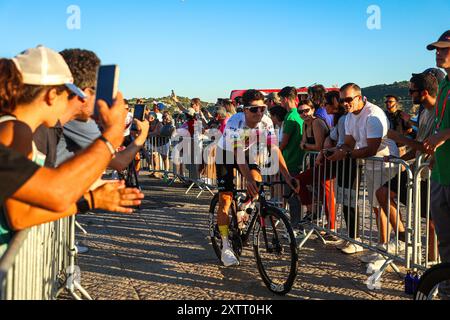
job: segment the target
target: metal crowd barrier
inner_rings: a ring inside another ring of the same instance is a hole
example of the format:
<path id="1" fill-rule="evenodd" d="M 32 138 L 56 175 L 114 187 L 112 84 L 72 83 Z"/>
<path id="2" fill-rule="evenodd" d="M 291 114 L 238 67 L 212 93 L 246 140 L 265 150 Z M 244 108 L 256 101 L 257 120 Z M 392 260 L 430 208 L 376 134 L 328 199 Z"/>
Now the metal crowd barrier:
<path id="1" fill-rule="evenodd" d="M 15 234 L 9 245 L 7 250 L 0 260 L 0 300 L 52 300 L 56 298 L 57 292 L 61 285 L 61 277 L 69 265 L 69 217 L 56 222 L 43 225 L 26 230 Z"/>
<path id="2" fill-rule="evenodd" d="M 299 244 L 300 248 L 304 246 L 313 233 L 317 234 L 324 243 L 323 234 L 329 234 L 373 252 L 380 253 L 386 260 L 380 271 L 380 275 L 390 266 L 399 273 L 397 264 L 405 267 L 424 270 L 438 262 L 437 240 L 430 217 L 429 201 L 425 219 L 421 217 L 420 195 L 425 191 L 430 198 L 430 182 L 428 165 L 420 163 L 420 159 L 416 160 L 415 168 L 400 159 L 390 159 L 372 158 L 361 160 L 347 160 L 335 163 L 326 162 L 321 166 L 315 167 L 316 153 L 308 152 L 305 156 L 303 165 L 304 171 L 309 171 L 311 183 L 307 188 L 311 195 L 312 203 L 308 209 L 301 205 L 301 217 L 305 218 L 307 211 L 314 217 L 313 228 L 305 233 Z M 212 193 L 217 187 L 215 168 L 215 144 L 208 140 L 202 141 L 196 138 L 183 137 L 193 146 L 198 143 L 203 154 L 207 148 L 208 161 L 193 165 L 194 161 L 183 162 L 183 154 L 176 156 L 174 151 L 179 141 L 170 140 L 167 157 L 157 152 L 158 148 L 150 148 L 160 162 L 149 167 L 152 172 L 165 174 L 170 185 L 177 180 L 184 182 L 189 192 L 196 186 L 201 190 L 197 197 L 206 191 Z M 289 206 L 284 196 L 284 186 L 277 186 L 270 190 L 270 200 L 273 205 L 289 210 Z M 376 202 L 378 190 L 386 184 L 387 197 L 383 212 Z M 245 180 L 236 171 L 236 184 L 238 189 L 245 189 Z M 282 177 L 278 174 L 273 176 L 264 176 L 265 181 L 279 181 Z M 148 143 L 153 146 L 162 144 L 154 136 Z M 396 184 L 392 185 L 391 178 L 400 177 L 403 173 L 405 182 L 398 178 Z M 404 239 L 400 237 L 400 224 L 404 224 Z M 421 190 L 421 179 L 427 182 L 426 190 Z M 406 195 L 402 205 L 401 193 Z M 163 163 L 165 159 L 169 160 L 169 165 Z M 380 226 L 384 226 L 384 232 L 380 232 Z M 391 191 L 394 195 L 390 196 Z"/>
<path id="3" fill-rule="evenodd" d="M 305 156 L 304 168 L 309 168 L 305 176 L 309 173 L 310 184 L 308 186 L 312 201 L 309 211 L 310 215 L 314 218 L 311 224 L 312 228 L 306 232 L 299 245 L 301 249 L 314 232 L 325 243 L 323 236 L 329 234 L 379 254 L 384 257 L 384 264 L 378 267 L 377 281 L 389 265 L 398 273 L 397 263 L 408 269 L 418 269 L 425 270 L 439 261 L 437 250 L 437 238 L 431 226 L 430 211 L 430 184 L 428 164 L 421 165 L 418 159 L 416 163 L 414 172 L 409 164 L 399 159 L 391 159 L 371 158 L 363 160 L 347 160 L 335 163 L 325 161 L 322 166 L 314 166 L 318 153 L 309 153 Z M 424 191 L 428 202 L 426 213 L 421 212 L 421 196 Z M 386 197 L 380 195 L 383 205 L 378 204 L 377 196 L 384 185 Z M 404 225 L 405 239 L 400 239 L 400 222 Z M 400 177 L 403 172 L 405 182 L 398 178 L 395 186 L 391 182 L 391 178 Z M 421 190 L 421 178 L 426 180 L 426 190 Z M 401 204 L 401 193 L 406 194 L 405 204 Z M 302 216 L 306 217 L 304 205 L 302 211 Z M 380 231 L 380 226 L 383 226 L 384 233 Z M 383 220 L 381 213 L 384 207 Z"/>
<path id="4" fill-rule="evenodd" d="M 213 190 L 217 188 L 215 165 L 216 149 L 215 145 L 209 140 L 186 137 L 175 139 L 171 139 L 159 137 L 150 137 L 147 142 L 146 147 L 144 150 L 145 157 L 143 157 L 141 167 L 146 168 L 157 177 L 161 178 L 171 186 L 175 181 L 179 181 L 185 184 L 187 188 L 186 195 L 196 186 L 200 191 L 197 198 L 205 191 L 209 192 L 213 195 Z M 183 150 L 177 153 L 177 145 L 183 144 L 189 147 L 191 151 Z M 201 157 L 200 162 L 198 158 L 194 158 L 194 152 L 191 152 L 196 146 L 199 150 Z M 207 154 L 205 162 L 203 154 Z M 188 154 L 186 159 L 185 154 Z"/>

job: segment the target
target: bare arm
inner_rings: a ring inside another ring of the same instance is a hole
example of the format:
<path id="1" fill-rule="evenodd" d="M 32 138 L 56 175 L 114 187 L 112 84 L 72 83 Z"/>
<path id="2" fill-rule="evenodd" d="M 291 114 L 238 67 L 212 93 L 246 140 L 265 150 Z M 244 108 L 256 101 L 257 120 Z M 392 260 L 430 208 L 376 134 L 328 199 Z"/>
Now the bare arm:
<path id="1" fill-rule="evenodd" d="M 392 140 L 398 144 L 405 145 L 411 148 L 415 151 L 419 151 L 423 153 L 425 152 L 425 149 L 423 143 L 421 143 L 415 140 L 409 138 L 395 131 L 391 130 L 389 130 L 388 134 L 388 138 Z"/>
<path id="2" fill-rule="evenodd" d="M 345 145 L 344 150 L 348 151 L 352 151 L 352 158 L 355 159 L 362 159 L 366 158 L 373 157 L 377 154 L 379 148 L 382 140 L 382 138 L 376 138 L 372 139 L 367 139 L 367 142 L 368 146 L 357 150 L 353 150 L 353 151 Z"/>
<path id="3" fill-rule="evenodd" d="M 82 152 L 56 169 L 40 168 L 11 198 L 21 201 L 43 208 L 58 212 L 65 212 L 78 200 L 101 175 L 111 160 L 112 156 L 104 141 L 97 140 L 92 145 Z M 123 124 L 125 121 L 126 112 L 123 104 L 123 99 L 120 93 L 113 106 L 109 109 L 105 102 L 101 101 L 99 103 L 100 112 L 105 129 L 103 136 L 111 142 L 115 148 L 119 147 L 123 140 Z"/>
<path id="4" fill-rule="evenodd" d="M 284 151 L 284 149 L 288 146 L 291 136 L 290 134 L 284 133 L 283 134 L 283 138 L 279 149 L 282 151 Z"/>
<path id="5" fill-rule="evenodd" d="M 308 151 L 321 151 L 323 148 L 324 143 L 325 139 L 325 133 L 327 129 L 325 125 L 322 121 L 318 120 L 320 121 L 314 121 L 313 124 L 313 133 L 315 140 L 315 144 L 306 144 L 304 145 L 304 149 Z"/>
<path id="6" fill-rule="evenodd" d="M 118 171 L 122 171 L 129 166 L 130 163 L 135 159 L 136 155 L 143 147 L 148 136 L 149 124 L 146 120 L 142 122 L 135 120 L 139 131 L 139 133 L 135 140 L 123 151 L 117 154 L 114 159 L 110 162 L 109 166 L 113 169 Z"/>
<path id="7" fill-rule="evenodd" d="M 7 216 L 10 227 L 15 231 L 18 231 L 42 224 L 52 222 L 73 215 L 77 213 L 77 208 L 76 204 L 72 204 L 68 209 L 62 212 L 51 211 L 31 206 L 27 204 L 11 199 L 6 201 Z M 115 212 L 132 213 L 132 209 L 127 207 L 139 205 L 144 196 L 138 189 L 125 189 L 123 183 L 108 183 L 97 189 L 93 192 L 95 207 L 91 200 L 89 193 L 84 195 L 91 209 L 100 209 Z"/>

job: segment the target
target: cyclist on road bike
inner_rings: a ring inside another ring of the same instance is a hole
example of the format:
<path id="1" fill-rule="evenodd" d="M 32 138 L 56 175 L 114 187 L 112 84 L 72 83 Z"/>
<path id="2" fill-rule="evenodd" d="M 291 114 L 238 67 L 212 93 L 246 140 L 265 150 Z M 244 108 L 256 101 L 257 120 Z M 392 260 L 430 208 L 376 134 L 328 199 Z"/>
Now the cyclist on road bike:
<path id="1" fill-rule="evenodd" d="M 264 102 L 264 96 L 261 92 L 254 90 L 248 90 L 243 96 L 244 112 L 235 115 L 228 120 L 223 137 L 219 140 L 216 164 L 219 192 L 219 206 L 217 216 L 217 221 L 223 245 L 221 260 L 226 267 L 239 265 L 239 261 L 236 256 L 229 241 L 229 218 L 228 213 L 233 201 L 233 193 L 235 189 L 234 178 L 234 170 L 237 169 L 246 180 L 246 187 L 249 197 L 254 200 L 259 194 L 258 182 L 262 182 L 260 165 L 261 153 L 262 147 L 267 147 L 273 158 L 278 160 L 281 173 L 291 188 L 297 190 L 292 184 L 292 180 L 281 152 L 278 147 L 277 139 L 272 121 L 266 114 L 267 107 Z"/>

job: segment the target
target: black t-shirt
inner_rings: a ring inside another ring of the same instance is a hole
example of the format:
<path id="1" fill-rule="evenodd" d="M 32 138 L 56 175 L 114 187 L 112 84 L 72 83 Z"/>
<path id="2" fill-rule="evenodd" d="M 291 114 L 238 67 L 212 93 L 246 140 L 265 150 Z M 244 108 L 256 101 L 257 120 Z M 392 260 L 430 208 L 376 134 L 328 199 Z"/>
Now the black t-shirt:
<path id="1" fill-rule="evenodd" d="M 32 177 L 39 168 L 39 166 L 15 151 L 7 148 L 0 144 L 0 204 L 22 187 L 25 182 Z"/>
<path id="2" fill-rule="evenodd" d="M 3 202 L 21 188 L 35 173 L 39 168 L 39 166 L 15 151 L 7 148 L 0 144 L 0 246 L 9 242 L 13 234 L 9 227 L 3 208 Z"/>
<path id="3" fill-rule="evenodd" d="M 47 126 L 42 125 L 36 130 L 33 136 L 34 141 L 38 150 L 42 153 L 46 155 L 45 167 L 52 168 L 56 168 L 57 152 L 57 146 L 60 140 L 63 133 L 63 129 L 59 122 L 56 127 L 50 128 L 45 127 Z"/>

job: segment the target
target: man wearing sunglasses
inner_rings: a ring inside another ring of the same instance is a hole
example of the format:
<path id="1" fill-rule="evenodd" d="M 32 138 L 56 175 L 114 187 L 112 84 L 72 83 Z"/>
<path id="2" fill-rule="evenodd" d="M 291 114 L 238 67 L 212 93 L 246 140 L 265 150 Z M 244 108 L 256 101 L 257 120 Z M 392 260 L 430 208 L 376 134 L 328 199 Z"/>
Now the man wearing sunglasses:
<path id="1" fill-rule="evenodd" d="M 252 199 L 256 198 L 259 191 L 258 182 L 263 182 L 259 165 L 261 161 L 261 154 L 265 155 L 268 149 L 271 153 L 271 159 L 278 163 L 272 162 L 272 166 L 277 165 L 281 173 L 293 190 L 297 188 L 291 184 L 292 179 L 282 154 L 279 148 L 272 121 L 266 114 L 267 107 L 264 102 L 264 95 L 256 90 L 247 90 L 243 96 L 244 112 L 235 115 L 229 119 L 223 135 L 218 144 L 216 167 L 219 190 L 219 207 L 217 217 L 219 229 L 222 239 L 223 246 L 222 253 L 222 262 L 227 267 L 240 265 L 229 241 L 229 220 L 228 213 L 232 203 L 235 177 L 234 172 L 236 168 L 246 180 L 248 195 Z"/>
<path id="2" fill-rule="evenodd" d="M 344 144 L 333 153 L 328 159 L 332 161 L 340 161 L 346 159 L 364 159 L 372 157 L 399 156 L 399 151 L 394 141 L 390 140 L 387 136 L 389 128 L 387 117 L 383 110 L 377 106 L 367 101 L 363 98 L 361 88 L 352 82 L 343 86 L 340 91 L 340 101 L 349 112 L 346 119 L 345 128 L 346 134 Z M 365 170 L 369 201 L 373 208 L 375 213 L 379 214 L 377 209 L 379 205 L 375 196 L 375 191 L 382 185 L 393 178 L 395 170 L 388 170 L 389 164 L 376 163 L 367 164 Z M 370 259 L 377 261 L 378 257 L 372 258 Z"/>

